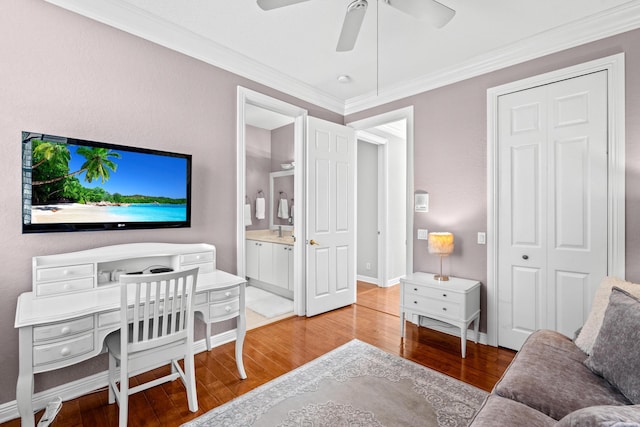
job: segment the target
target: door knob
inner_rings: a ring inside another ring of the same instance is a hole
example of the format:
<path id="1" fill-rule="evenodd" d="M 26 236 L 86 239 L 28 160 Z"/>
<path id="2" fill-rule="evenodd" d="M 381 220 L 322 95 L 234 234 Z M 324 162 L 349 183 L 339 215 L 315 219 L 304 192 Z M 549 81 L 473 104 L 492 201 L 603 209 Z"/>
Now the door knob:
<path id="1" fill-rule="evenodd" d="M 521 257 L 525 260 L 527 260 L 529 258 L 528 255 L 524 255 Z"/>
<path id="2" fill-rule="evenodd" d="M 319 243 L 312 239 L 309 242 L 310 245 L 319 245 Z"/>

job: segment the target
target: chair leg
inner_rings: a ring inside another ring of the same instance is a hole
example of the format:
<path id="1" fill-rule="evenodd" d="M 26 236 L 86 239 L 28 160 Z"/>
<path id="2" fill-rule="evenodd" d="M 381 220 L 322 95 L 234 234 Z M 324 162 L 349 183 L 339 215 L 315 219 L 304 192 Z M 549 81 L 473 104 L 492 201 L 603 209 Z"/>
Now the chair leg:
<path id="1" fill-rule="evenodd" d="M 109 385 L 108 386 L 108 403 L 112 405 L 115 401 L 115 392 L 113 388 L 113 382 L 115 378 L 115 374 L 117 366 L 117 361 L 110 352 L 109 354 L 109 362 L 108 381 Z"/>
<path id="2" fill-rule="evenodd" d="M 128 403 L 129 389 L 128 368 L 128 364 L 126 360 L 121 360 L 120 367 L 120 376 L 119 399 L 119 427 L 126 427 L 128 419 Z"/>
<path id="3" fill-rule="evenodd" d="M 193 354 L 191 353 L 190 355 L 186 355 L 184 359 L 184 365 L 185 387 L 187 395 L 188 404 L 190 412 L 194 412 L 198 411 L 198 405 L 196 388 L 195 375 L 195 367 Z"/>

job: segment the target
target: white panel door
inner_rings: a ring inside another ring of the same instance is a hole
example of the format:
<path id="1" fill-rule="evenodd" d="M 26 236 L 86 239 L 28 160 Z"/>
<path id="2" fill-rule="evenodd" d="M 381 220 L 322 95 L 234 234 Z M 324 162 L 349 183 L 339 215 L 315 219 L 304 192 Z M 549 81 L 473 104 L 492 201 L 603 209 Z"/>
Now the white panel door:
<path id="1" fill-rule="evenodd" d="M 518 350 L 530 333 L 539 328 L 554 329 L 570 337 L 585 322 L 597 285 L 607 273 L 607 73 L 603 71 L 502 96 L 499 100 L 498 140 L 499 150 L 499 262 L 498 277 L 499 345 Z"/>
<path id="2" fill-rule="evenodd" d="M 353 129 L 309 116 L 307 130 L 307 181 L 306 185 L 307 203 L 306 233 L 307 239 L 306 253 L 307 315 L 312 316 L 354 303 L 356 298 L 355 247 L 355 183 L 356 143 Z"/>

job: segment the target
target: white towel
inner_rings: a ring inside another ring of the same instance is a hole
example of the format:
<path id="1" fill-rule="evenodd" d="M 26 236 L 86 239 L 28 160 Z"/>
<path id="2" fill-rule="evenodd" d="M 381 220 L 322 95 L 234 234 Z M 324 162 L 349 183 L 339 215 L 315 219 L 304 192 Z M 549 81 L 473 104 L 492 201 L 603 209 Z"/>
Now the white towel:
<path id="1" fill-rule="evenodd" d="M 248 202 L 244 207 L 244 220 L 245 226 L 252 225 L 251 214 L 251 206 Z"/>
<path id="2" fill-rule="evenodd" d="M 293 223 L 294 215 L 294 207 L 293 202 L 290 207 L 290 221 L 288 222 Z"/>
<path id="3" fill-rule="evenodd" d="M 287 219 L 289 218 L 289 214 L 288 203 L 287 199 L 280 199 L 279 202 L 278 212 L 277 216 L 282 219 Z"/>
<path id="4" fill-rule="evenodd" d="M 265 199 L 262 197 L 258 198 L 256 198 L 256 202 L 255 215 L 257 220 L 265 219 Z"/>

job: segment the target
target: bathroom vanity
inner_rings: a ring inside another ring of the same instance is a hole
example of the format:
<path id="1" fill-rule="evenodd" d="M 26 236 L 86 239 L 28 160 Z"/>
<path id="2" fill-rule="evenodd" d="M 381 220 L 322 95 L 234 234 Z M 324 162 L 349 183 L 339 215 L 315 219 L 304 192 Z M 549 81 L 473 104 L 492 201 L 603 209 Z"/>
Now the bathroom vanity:
<path id="1" fill-rule="evenodd" d="M 293 250 L 294 238 L 291 230 L 255 230 L 246 232 L 246 275 L 250 284 L 293 300 Z"/>

